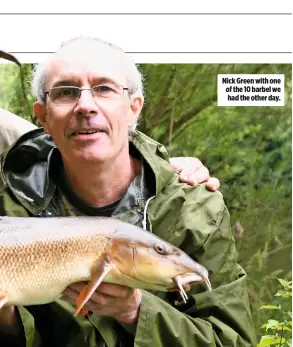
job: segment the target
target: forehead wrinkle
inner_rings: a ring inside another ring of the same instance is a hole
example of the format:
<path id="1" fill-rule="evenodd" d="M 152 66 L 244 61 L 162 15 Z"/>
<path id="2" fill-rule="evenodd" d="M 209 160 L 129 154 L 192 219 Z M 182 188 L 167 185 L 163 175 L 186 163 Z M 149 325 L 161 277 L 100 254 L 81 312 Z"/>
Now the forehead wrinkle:
<path id="1" fill-rule="evenodd" d="M 110 64 L 106 64 L 104 68 L 97 64 L 93 66 L 92 64 L 86 64 L 86 62 L 73 59 L 61 59 L 58 57 L 60 59 L 53 59 L 48 67 L 47 72 L 47 82 L 51 81 L 50 83 L 52 87 L 63 85 L 72 85 L 81 86 L 85 83 L 87 85 L 95 85 L 103 83 L 110 83 L 117 84 L 125 86 L 126 82 L 126 76 L 122 72 L 123 70 L 119 69 L 119 66 Z M 51 80 L 50 76 L 54 76 Z M 98 61 L 94 62 L 98 64 Z"/>

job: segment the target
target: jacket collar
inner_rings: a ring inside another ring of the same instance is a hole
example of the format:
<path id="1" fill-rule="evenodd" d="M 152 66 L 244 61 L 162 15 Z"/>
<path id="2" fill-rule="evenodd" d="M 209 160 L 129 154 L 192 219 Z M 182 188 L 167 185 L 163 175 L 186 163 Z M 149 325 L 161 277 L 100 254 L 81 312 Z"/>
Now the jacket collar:
<path id="1" fill-rule="evenodd" d="M 33 215 L 37 215 L 48 206 L 53 197 L 56 188 L 52 178 L 51 172 L 54 167 L 54 153 L 57 149 L 50 135 L 46 134 L 42 128 L 28 132 L 20 137 L 14 144 L 2 154 L 0 159 L 1 171 L 0 178 L 17 200 Z M 166 185 L 170 180 L 174 174 L 172 168 L 166 163 L 167 153 L 166 149 L 159 143 L 151 139 L 137 130 L 133 136 L 131 143 L 142 156 L 148 164 L 155 177 L 155 194 L 158 194 Z"/>

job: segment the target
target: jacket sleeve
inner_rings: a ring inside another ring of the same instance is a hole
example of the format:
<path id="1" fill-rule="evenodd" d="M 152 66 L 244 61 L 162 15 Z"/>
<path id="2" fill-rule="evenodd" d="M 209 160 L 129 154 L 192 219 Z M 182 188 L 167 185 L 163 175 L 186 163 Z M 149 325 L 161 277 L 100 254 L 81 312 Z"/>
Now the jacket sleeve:
<path id="1" fill-rule="evenodd" d="M 3 182 L 1 175 L 0 176 L 0 216 L 21 217 L 29 217 L 29 213 L 28 212 L 9 192 L 7 187 Z"/>
<path id="2" fill-rule="evenodd" d="M 184 238 L 180 247 L 197 261 L 208 269 L 213 290 L 209 292 L 200 285 L 193 287 L 191 291 L 187 293 L 189 298 L 187 304 L 183 304 L 178 298 L 174 299 L 174 293 L 158 293 L 152 294 L 143 290 L 143 296 L 136 333 L 135 346 L 141 346 L 220 347 L 255 347 L 256 343 L 246 287 L 246 275 L 244 271 L 235 261 L 236 253 L 234 241 L 231 234 L 229 214 L 220 196 L 216 197 L 216 208 L 213 204 L 214 198 L 203 201 L 184 202 L 180 215 L 180 222 L 176 225 L 177 233 L 173 232 L 174 238 L 169 240 L 175 245 L 177 234 Z M 222 209 L 217 210 L 220 204 Z"/>
<path id="3" fill-rule="evenodd" d="M 16 141 L 21 135 L 29 131 L 38 128 L 34 124 L 6 110 L 0 108 L 0 124 L 1 122 L 0 131 L 0 154 Z"/>

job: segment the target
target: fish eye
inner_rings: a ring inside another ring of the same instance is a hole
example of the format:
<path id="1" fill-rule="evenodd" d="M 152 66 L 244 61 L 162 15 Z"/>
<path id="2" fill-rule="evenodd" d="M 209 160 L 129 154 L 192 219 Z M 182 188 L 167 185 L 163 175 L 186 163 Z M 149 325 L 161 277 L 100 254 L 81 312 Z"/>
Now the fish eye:
<path id="1" fill-rule="evenodd" d="M 160 244 L 156 244 L 154 248 L 156 252 L 163 255 L 166 254 L 166 250 L 164 246 Z"/>

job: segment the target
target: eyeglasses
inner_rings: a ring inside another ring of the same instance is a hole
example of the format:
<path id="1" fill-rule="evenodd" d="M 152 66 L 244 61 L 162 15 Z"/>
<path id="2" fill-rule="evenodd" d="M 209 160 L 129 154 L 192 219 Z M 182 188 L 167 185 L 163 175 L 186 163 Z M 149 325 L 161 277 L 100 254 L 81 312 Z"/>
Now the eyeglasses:
<path id="1" fill-rule="evenodd" d="M 80 97 L 83 90 L 90 90 L 94 99 L 96 100 L 101 99 L 121 99 L 124 94 L 124 90 L 128 90 L 130 88 L 126 88 L 120 85 L 112 84 L 106 84 L 104 85 L 97 85 L 90 88 L 82 88 L 75 86 L 60 86 L 54 87 L 47 91 L 45 91 L 45 95 L 48 95 L 52 103 L 59 104 L 75 104 Z"/>

